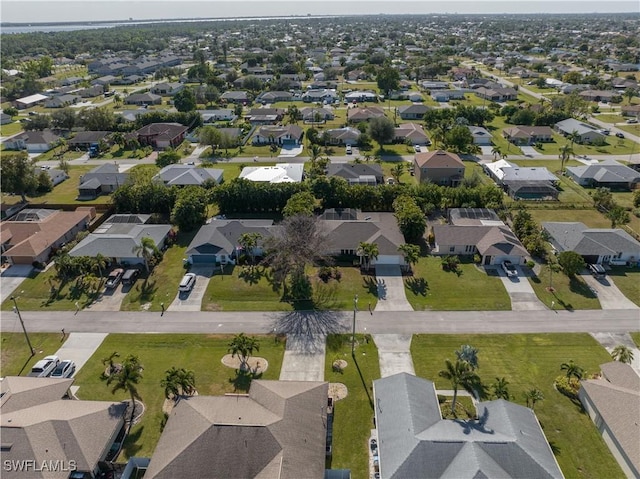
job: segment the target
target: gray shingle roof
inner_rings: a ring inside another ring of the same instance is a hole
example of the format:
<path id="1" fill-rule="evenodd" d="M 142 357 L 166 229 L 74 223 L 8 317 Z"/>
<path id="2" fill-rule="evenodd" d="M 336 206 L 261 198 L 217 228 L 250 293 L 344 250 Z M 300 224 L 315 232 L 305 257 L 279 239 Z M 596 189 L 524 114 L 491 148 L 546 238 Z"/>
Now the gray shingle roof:
<path id="1" fill-rule="evenodd" d="M 120 223 L 110 224 L 107 222 L 90 234 L 79 243 L 69 252 L 70 256 L 87 256 L 94 257 L 99 253 L 106 257 L 121 258 L 132 257 L 136 255 L 133 251 L 140 243 L 143 237 L 150 237 L 157 246 L 164 240 L 171 229 L 171 225 L 155 225 Z"/>
<path id="2" fill-rule="evenodd" d="M 640 242 L 637 241 L 622 229 L 590 229 L 585 224 L 578 222 L 543 222 L 542 226 L 549 234 L 555 247 L 561 251 L 573 251 L 584 256 L 589 255 L 614 255 L 618 253 L 629 253 L 640 252 Z"/>
<path id="3" fill-rule="evenodd" d="M 500 255 L 527 256 L 528 254 L 526 250 L 511 230 L 506 226 L 468 226 L 434 225 L 433 230 L 437 245 L 455 246 L 460 246 L 475 245 L 479 252 L 482 256 L 489 255 L 493 256 Z"/>
<path id="4" fill-rule="evenodd" d="M 599 163 L 585 166 L 567 167 L 568 171 L 578 178 L 585 179 L 594 179 L 601 183 L 608 182 L 627 182 L 640 181 L 640 173 L 614 160 L 604 160 Z"/>
<path id="5" fill-rule="evenodd" d="M 224 254 L 229 255 L 233 253 L 238 245 L 238 238 L 245 233 L 258 233 L 262 235 L 262 239 L 259 243 L 260 245 L 265 238 L 272 236 L 270 230 L 273 226 L 273 220 L 214 220 L 210 224 L 202 226 L 187 248 L 186 255 L 201 255 Z"/>
<path id="6" fill-rule="evenodd" d="M 404 373 L 374 380 L 375 411 L 377 428 L 381 478 L 452 478 L 511 477 L 562 478 L 562 474 L 533 412 L 529 409 L 503 400 L 479 403 L 479 420 L 442 420 L 433 382 Z"/>

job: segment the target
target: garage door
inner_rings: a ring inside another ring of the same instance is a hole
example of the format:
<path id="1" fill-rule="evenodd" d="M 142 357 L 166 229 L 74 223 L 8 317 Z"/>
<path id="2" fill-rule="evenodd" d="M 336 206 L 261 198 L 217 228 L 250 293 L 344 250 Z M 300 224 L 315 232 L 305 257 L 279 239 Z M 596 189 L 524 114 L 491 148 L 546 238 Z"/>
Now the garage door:
<path id="1" fill-rule="evenodd" d="M 398 255 L 379 255 L 377 259 L 375 261 L 376 264 L 387 264 L 398 265 L 402 263 L 402 257 Z"/>
<path id="2" fill-rule="evenodd" d="M 216 256 L 214 255 L 193 255 L 192 254 L 191 259 L 192 264 L 215 264 L 216 260 Z"/>

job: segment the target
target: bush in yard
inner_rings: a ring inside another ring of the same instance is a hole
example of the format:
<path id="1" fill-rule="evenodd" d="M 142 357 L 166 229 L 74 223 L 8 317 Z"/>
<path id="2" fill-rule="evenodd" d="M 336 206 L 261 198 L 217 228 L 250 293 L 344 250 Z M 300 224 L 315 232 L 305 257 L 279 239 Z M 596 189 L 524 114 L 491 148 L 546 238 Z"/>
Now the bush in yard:
<path id="1" fill-rule="evenodd" d="M 580 388 L 580 381 L 575 378 L 569 378 L 565 375 L 561 375 L 555 378 L 554 384 L 555 388 L 561 393 L 566 396 L 572 399 L 578 399 L 578 392 Z"/>
<path id="2" fill-rule="evenodd" d="M 441 262 L 442 266 L 445 271 L 457 271 L 460 261 L 458 257 L 452 255 L 448 255 L 443 258 Z"/>
<path id="3" fill-rule="evenodd" d="M 327 266 L 324 266 L 320 268 L 318 272 L 318 276 L 322 281 L 326 283 L 331 279 L 332 275 L 332 268 Z"/>
<path id="4" fill-rule="evenodd" d="M 558 256 L 558 262 L 563 269 L 565 273 L 568 277 L 573 277 L 587 266 L 582 256 L 577 253 L 573 251 L 562 251 Z"/>

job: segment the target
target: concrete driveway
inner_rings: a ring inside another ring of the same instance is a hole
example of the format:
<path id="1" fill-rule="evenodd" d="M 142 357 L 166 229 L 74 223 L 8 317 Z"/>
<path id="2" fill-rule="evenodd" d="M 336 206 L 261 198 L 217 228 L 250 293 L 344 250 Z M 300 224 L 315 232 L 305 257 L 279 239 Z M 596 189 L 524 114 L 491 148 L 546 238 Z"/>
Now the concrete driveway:
<path id="1" fill-rule="evenodd" d="M 105 288 L 99 298 L 84 309 L 94 311 L 120 311 L 121 304 L 132 285 L 124 285 L 121 283 L 115 288 Z"/>
<path id="2" fill-rule="evenodd" d="M 3 302 L 12 295 L 12 294 L 28 276 L 33 269 L 32 265 L 12 265 L 0 274 L 0 302 Z"/>
<path id="3" fill-rule="evenodd" d="M 595 338 L 610 354 L 617 345 L 626 345 L 633 353 L 633 358 L 631 365 L 636 371 L 640 375 L 640 350 L 631 337 L 629 333 L 605 333 L 602 332 L 598 333 L 591 333 L 591 336 Z"/>
<path id="4" fill-rule="evenodd" d="M 76 365 L 76 373 L 88 361 L 98 348 L 106 337 L 107 333 L 84 333 L 74 332 L 69 334 L 65 342 L 55 354 L 62 360 L 68 359 L 74 361 Z"/>
<path id="5" fill-rule="evenodd" d="M 414 311 L 407 299 L 404 286 L 404 282 L 399 265 L 378 265 L 375 266 L 376 270 L 376 278 L 378 289 L 378 301 L 374 311 Z"/>
<path id="6" fill-rule="evenodd" d="M 522 268 L 516 266 L 518 273 L 518 277 L 507 277 L 502 267 L 497 266 L 496 269 L 505 288 L 511 300 L 511 309 L 515 311 L 530 310 L 545 310 L 547 308 L 537 297 L 531 285 L 525 276 Z"/>
<path id="7" fill-rule="evenodd" d="M 608 276 L 601 280 L 598 280 L 589 273 L 585 272 L 580 275 L 587 284 L 597 295 L 602 309 L 639 309 L 637 305 L 623 295 L 622 293 L 614 283 L 612 279 Z"/>
<path id="8" fill-rule="evenodd" d="M 410 347 L 412 335 L 384 334 L 374 334 L 372 337 L 378 349 L 380 372 L 382 378 L 386 377 L 399 373 L 404 372 L 415 375 L 415 372 L 410 351 Z"/>
<path id="9" fill-rule="evenodd" d="M 307 335 L 288 334 L 287 339 L 286 346 L 279 380 L 308 381 L 324 381 L 324 372 L 326 349 L 326 336 L 320 334 L 311 336 Z"/>
<path id="10" fill-rule="evenodd" d="M 210 279 L 213 274 L 214 266 L 192 266 L 189 271 L 196 274 L 196 281 L 192 291 L 184 293 L 179 291 L 173 302 L 167 308 L 168 311 L 200 311 L 202 301 Z"/>

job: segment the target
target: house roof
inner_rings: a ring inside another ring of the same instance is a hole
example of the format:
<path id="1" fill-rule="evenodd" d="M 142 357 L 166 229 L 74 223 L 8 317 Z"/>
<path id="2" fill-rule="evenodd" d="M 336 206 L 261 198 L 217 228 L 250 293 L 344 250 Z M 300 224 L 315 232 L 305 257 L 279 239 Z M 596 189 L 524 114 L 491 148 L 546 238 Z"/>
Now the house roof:
<path id="1" fill-rule="evenodd" d="M 551 128 L 547 126 L 515 126 L 513 127 L 504 129 L 504 133 L 511 137 L 520 138 L 528 138 L 532 136 L 550 136 L 554 133 Z"/>
<path id="2" fill-rule="evenodd" d="M 585 179 L 593 179 L 601 183 L 610 182 L 635 182 L 640 181 L 640 173 L 614 160 L 603 160 L 598 163 L 584 166 L 567 167 L 568 171 L 578 178 Z"/>
<path id="3" fill-rule="evenodd" d="M 186 255 L 204 255 L 222 254 L 229 255 L 233 253 L 238 245 L 238 238 L 245 233 L 259 233 L 263 239 L 271 236 L 272 220 L 215 220 L 209 224 L 202 226 L 187 248 Z"/>
<path id="4" fill-rule="evenodd" d="M 489 226 L 502 225 L 504 224 L 493 209 L 481 208 L 453 208 L 448 211 L 449 222 L 453 225 L 460 226 Z"/>
<path id="5" fill-rule="evenodd" d="M 224 172 L 222 169 L 202 168 L 191 165 L 172 164 L 163 168 L 153 177 L 160 180 L 169 186 L 176 185 L 182 186 L 191 185 L 201 185 L 208 180 L 212 180 L 216 183 L 220 183 Z"/>
<path id="6" fill-rule="evenodd" d="M 255 477 L 300 478 L 323 477 L 325 468 L 326 413 L 328 384 L 323 382 L 279 381 L 253 380 L 249 395 L 230 395 L 217 397 L 195 396 L 181 400 L 173 410 L 164 429 L 145 475 L 149 478 L 200 477 L 217 478 L 240 477 Z"/>
<path id="7" fill-rule="evenodd" d="M 381 165 L 377 164 L 366 164 L 362 163 L 358 164 L 342 163 L 330 163 L 328 166 L 327 176 L 339 176 L 346 179 L 356 179 L 365 176 L 382 177 L 383 173 Z"/>
<path id="8" fill-rule="evenodd" d="M 467 421 L 442 419 L 433 382 L 405 373 L 400 373 L 374 381 L 375 409 L 381 477 L 390 478 L 423 477 L 428 478 L 467 478 L 512 477 L 563 478 L 562 473 L 533 411 L 522 406 L 503 400 L 484 402 L 478 404 L 480 419 Z"/>
<path id="9" fill-rule="evenodd" d="M 433 231 L 437 245 L 460 246 L 475 245 L 479 252 L 483 256 L 489 255 L 493 256 L 500 255 L 519 256 L 523 257 L 529 254 L 512 231 L 506 225 L 476 226 L 434 225 Z"/>
<path id="10" fill-rule="evenodd" d="M 417 153 L 415 156 L 415 163 L 420 168 L 426 167 L 431 168 L 464 168 L 464 164 L 457 154 L 440 150 L 434 150 L 436 151 Z"/>
<path id="11" fill-rule="evenodd" d="M 298 182 L 302 181 L 304 166 L 303 164 L 297 164 L 279 163 L 274 166 L 258 167 L 246 167 L 242 169 L 239 178 L 243 178 L 250 181 L 276 183 L 293 182 Z"/>
<path id="12" fill-rule="evenodd" d="M 0 421 L 3 446 L 2 451 L 2 460 L 17 461 L 31 460 L 41 464 L 54 458 L 67 465 L 72 461 L 76 462 L 77 470 L 89 472 L 95 470 L 99 461 L 103 459 L 112 439 L 122 425 L 127 403 L 118 403 L 103 401 L 61 400 L 74 380 L 66 379 L 5 377 L 2 381 L 2 401 Z M 69 469 L 55 471 L 32 470 L 28 477 L 39 478 L 66 479 L 69 475 Z M 24 478 L 24 471 L 4 469 L 3 478 Z"/>
<path id="13" fill-rule="evenodd" d="M 426 113 L 430 108 L 423 104 L 412 104 L 410 105 L 406 105 L 398 107 L 398 112 L 401 114 L 422 114 Z"/>
<path id="14" fill-rule="evenodd" d="M 574 251 L 582 256 L 593 255 L 614 255 L 619 253 L 636 254 L 640 255 L 640 243 L 622 229 L 590 229 L 585 224 L 578 222 L 543 222 L 542 227 L 549 233 L 555 246 L 561 251 Z"/>
<path id="15" fill-rule="evenodd" d="M 151 136 L 156 137 L 157 140 L 171 140 L 185 133 L 189 128 L 178 123 L 153 123 L 144 126 L 135 132 L 139 136 Z"/>
<path id="16" fill-rule="evenodd" d="M 116 186 L 123 185 L 126 181 L 128 177 L 128 173 L 119 173 L 119 169 L 117 165 L 113 163 L 105 163 L 93 169 L 84 175 L 80 177 L 80 182 L 79 189 L 97 189 L 104 185 L 109 185 Z"/>
<path id="17" fill-rule="evenodd" d="M 24 132 L 19 135 L 6 141 L 12 143 L 16 140 L 22 140 L 25 144 L 29 145 L 44 144 L 50 145 L 56 142 L 61 138 L 50 130 L 43 130 L 41 131 L 28 131 Z"/>
<path id="18" fill-rule="evenodd" d="M 275 139 L 282 137 L 288 136 L 299 139 L 302 137 L 303 132 L 302 128 L 297 125 L 276 126 L 272 125 L 266 125 L 259 128 L 257 134 L 265 138 L 267 138 L 271 136 Z"/>
<path id="19" fill-rule="evenodd" d="M 104 223 L 100 227 L 86 237 L 69 252 L 69 256 L 88 256 L 93 257 L 101 253 L 104 257 L 122 258 L 135 257 L 134 249 L 139 246 L 143 237 L 150 237 L 157 246 L 164 240 L 171 229 L 171 225 L 155 225 L 120 223 Z"/>
<path id="20" fill-rule="evenodd" d="M 350 127 L 344 127 L 342 128 L 326 130 L 330 137 L 338 140 L 342 140 L 349 139 L 356 140 L 360 137 L 361 133 L 358 129 Z"/>
<path id="21" fill-rule="evenodd" d="M 347 113 L 348 119 L 350 121 L 367 120 L 372 118 L 385 117 L 384 109 L 377 107 L 365 107 L 361 108 L 350 108 Z"/>
<path id="22" fill-rule="evenodd" d="M 615 441 L 624 452 L 637 471 L 640 471 L 640 448 L 638 448 L 638 438 L 640 434 L 640 379 L 631 366 L 618 362 L 613 362 L 600 365 L 604 376 L 600 379 L 581 380 L 581 395 L 587 396 L 610 431 Z"/>
<path id="23" fill-rule="evenodd" d="M 596 128 L 592 126 L 572 118 L 570 118 L 556 123 L 555 126 L 557 129 L 567 134 L 572 134 L 574 131 L 580 136 L 587 134 L 591 136 L 595 135 L 601 137 L 605 136 L 598 132 Z"/>
<path id="24" fill-rule="evenodd" d="M 106 131 L 83 131 L 77 133 L 68 143 L 69 145 L 89 143 L 97 143 L 112 132 Z"/>

